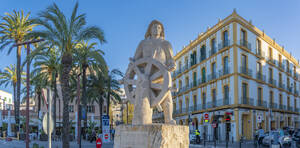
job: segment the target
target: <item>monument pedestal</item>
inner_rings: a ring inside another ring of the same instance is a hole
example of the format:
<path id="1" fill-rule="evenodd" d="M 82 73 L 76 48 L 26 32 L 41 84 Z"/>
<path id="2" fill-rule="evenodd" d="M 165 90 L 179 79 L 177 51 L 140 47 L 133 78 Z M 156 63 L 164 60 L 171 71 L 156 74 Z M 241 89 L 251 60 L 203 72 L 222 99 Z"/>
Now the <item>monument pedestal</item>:
<path id="1" fill-rule="evenodd" d="M 147 125 L 120 125 L 116 127 L 116 131 L 114 141 L 114 148 L 188 148 L 189 146 L 189 127 L 187 126 L 176 125 L 162 124 L 151 124 Z"/>

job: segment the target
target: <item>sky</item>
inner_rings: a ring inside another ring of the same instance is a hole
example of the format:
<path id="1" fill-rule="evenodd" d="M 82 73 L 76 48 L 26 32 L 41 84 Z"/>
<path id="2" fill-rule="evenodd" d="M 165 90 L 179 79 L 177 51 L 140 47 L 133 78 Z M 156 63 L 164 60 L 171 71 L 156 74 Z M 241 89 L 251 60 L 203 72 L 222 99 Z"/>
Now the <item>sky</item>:
<path id="1" fill-rule="evenodd" d="M 129 58 L 133 56 L 139 42 L 144 39 L 144 35 L 149 24 L 152 20 L 156 19 L 162 22 L 164 26 L 166 39 L 171 43 L 175 54 L 181 50 L 183 46 L 188 45 L 189 41 L 195 39 L 199 33 L 204 32 L 208 26 L 214 26 L 218 21 L 218 19 L 223 19 L 232 13 L 233 9 L 236 9 L 237 13 L 247 20 L 251 20 L 253 24 L 272 38 L 275 38 L 277 43 L 284 46 L 287 51 L 291 52 L 296 59 L 300 59 L 300 0 L 290 0 L 286 1 L 280 0 L 78 0 L 79 4 L 79 13 L 85 13 L 87 17 L 87 24 L 97 26 L 104 30 L 106 41 L 108 42 L 99 46 L 105 53 L 104 57 L 110 69 L 119 69 L 125 73 L 129 62 Z M 37 17 L 37 14 L 51 4 L 56 3 L 65 14 L 69 17 L 77 0 L 1 0 L 0 11 L 2 17 L 4 13 L 22 9 L 26 12 L 31 12 L 32 18 Z M 7 55 L 7 49 L 0 52 L 0 69 L 2 70 L 11 64 L 16 64 L 16 50 L 12 51 L 11 55 Z M 12 87 L 6 87 L 0 86 L 1 89 L 12 93 Z M 24 49 L 22 55 L 22 60 L 26 59 Z"/>

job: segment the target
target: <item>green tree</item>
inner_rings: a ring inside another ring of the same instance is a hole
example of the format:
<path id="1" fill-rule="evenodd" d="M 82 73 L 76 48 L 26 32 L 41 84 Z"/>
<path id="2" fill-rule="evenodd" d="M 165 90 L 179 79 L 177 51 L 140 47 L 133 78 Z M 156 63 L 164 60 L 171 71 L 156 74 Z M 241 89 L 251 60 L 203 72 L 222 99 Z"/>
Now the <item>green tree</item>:
<path id="1" fill-rule="evenodd" d="M 28 39 L 27 35 L 31 32 L 36 25 L 37 24 L 34 24 L 33 20 L 29 18 L 30 14 L 31 13 L 24 14 L 23 10 L 19 11 L 17 11 L 13 10 L 13 13 L 5 13 L 5 16 L 1 17 L 2 21 L 0 24 L 0 50 L 2 50 L 6 47 L 10 47 L 8 51 L 8 55 L 9 54 L 13 48 L 12 44 L 17 43 L 17 44 L 23 42 Z M 20 117 L 19 110 L 20 105 L 21 83 L 21 50 L 22 46 L 17 46 L 17 67 L 16 72 L 17 74 L 16 79 L 17 77 L 16 90 L 16 104 L 15 108 L 16 124 L 19 125 L 20 121 Z M 17 132 L 18 130 L 18 125 L 17 127 Z"/>
<path id="2" fill-rule="evenodd" d="M 4 71 L 0 71 L 0 85 L 4 85 L 6 87 L 10 84 L 12 87 L 13 85 L 13 97 L 14 103 L 14 107 L 15 109 L 17 105 L 16 101 L 17 103 L 16 93 L 17 77 L 17 70 L 15 65 L 10 65 L 10 66 L 5 68 Z M 23 83 L 25 80 L 25 76 L 26 76 L 25 72 L 22 72 L 21 75 L 22 76 L 21 79 Z M 15 116 L 15 121 L 17 121 L 18 116 Z M 15 126 L 17 131 L 18 127 L 16 126 Z"/>
<path id="3" fill-rule="evenodd" d="M 82 73 L 82 97 L 80 98 L 83 98 L 82 101 L 84 109 L 87 110 L 87 97 L 86 92 L 87 76 L 87 69 L 89 74 L 93 74 L 95 72 L 107 73 L 107 65 L 103 57 L 104 53 L 103 51 L 99 49 L 97 51 L 96 47 L 97 43 L 94 42 L 90 44 L 89 45 L 88 41 L 81 41 L 76 47 L 74 54 L 74 62 L 78 67 Z M 87 118 L 85 118 L 84 127 L 86 130 L 87 126 Z M 85 116 L 87 117 L 87 112 L 85 112 Z"/>
<path id="4" fill-rule="evenodd" d="M 86 14 L 77 14 L 78 6 L 77 2 L 75 6 L 69 19 L 68 19 L 55 3 L 45 10 L 39 13 L 37 18 L 35 19 L 35 23 L 39 24 L 42 28 L 41 30 L 33 31 L 30 36 L 35 38 L 39 37 L 45 39 L 44 44 L 48 44 L 50 47 L 55 46 L 59 51 L 61 56 L 61 63 L 62 69 L 60 79 L 62 89 L 63 105 L 63 126 L 62 143 L 62 147 L 69 148 L 69 115 L 68 106 L 70 98 L 71 91 L 69 85 L 69 75 L 72 68 L 74 48 L 81 40 L 98 39 L 102 44 L 104 41 L 104 34 L 102 30 L 98 27 L 94 26 L 86 26 Z"/>
<path id="5" fill-rule="evenodd" d="M 120 84 L 117 78 L 119 77 L 123 77 L 124 76 L 122 72 L 121 71 L 117 69 L 112 69 L 106 76 L 106 84 L 107 100 L 107 112 L 109 115 L 109 108 L 111 101 L 110 99 L 113 99 L 114 102 L 120 102 L 121 100 L 120 95 L 119 97 L 120 89 Z"/>

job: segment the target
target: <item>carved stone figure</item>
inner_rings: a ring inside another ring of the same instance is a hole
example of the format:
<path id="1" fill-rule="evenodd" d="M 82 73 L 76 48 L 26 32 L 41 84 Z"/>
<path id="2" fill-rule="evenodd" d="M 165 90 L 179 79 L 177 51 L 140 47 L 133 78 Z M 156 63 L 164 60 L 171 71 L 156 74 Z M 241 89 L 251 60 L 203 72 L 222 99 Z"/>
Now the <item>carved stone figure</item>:
<path id="1" fill-rule="evenodd" d="M 134 112 L 133 123 L 134 125 L 143 124 L 152 124 L 152 113 L 155 106 L 159 111 L 163 110 L 164 114 L 165 123 L 172 124 L 176 124 L 172 117 L 173 106 L 171 92 L 172 88 L 172 81 L 170 72 L 175 71 L 176 65 L 173 56 L 172 48 L 170 43 L 164 39 L 164 28 L 162 24 L 157 20 L 153 20 L 150 24 L 145 35 L 145 39 L 140 42 L 136 50 L 134 57 L 130 59 L 130 63 L 128 67 L 127 71 L 123 80 L 125 87 L 125 91 L 128 98 L 130 102 L 134 104 Z"/>

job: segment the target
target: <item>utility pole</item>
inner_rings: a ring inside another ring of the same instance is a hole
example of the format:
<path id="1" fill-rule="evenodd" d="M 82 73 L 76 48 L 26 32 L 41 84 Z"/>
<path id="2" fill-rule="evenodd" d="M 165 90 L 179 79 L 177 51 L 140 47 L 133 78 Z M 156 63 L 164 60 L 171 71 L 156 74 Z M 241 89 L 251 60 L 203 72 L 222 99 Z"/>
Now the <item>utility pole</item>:
<path id="1" fill-rule="evenodd" d="M 26 99 L 26 148 L 29 148 L 29 98 L 30 82 L 30 59 L 27 63 L 26 81 L 27 94 Z M 38 43 L 39 42 L 44 41 L 44 39 L 40 39 L 36 40 L 28 41 L 12 45 L 14 46 L 12 47 L 19 47 L 17 46 L 27 45 L 27 57 L 29 56 L 30 52 L 30 44 L 34 43 Z"/>

